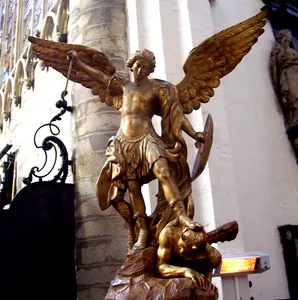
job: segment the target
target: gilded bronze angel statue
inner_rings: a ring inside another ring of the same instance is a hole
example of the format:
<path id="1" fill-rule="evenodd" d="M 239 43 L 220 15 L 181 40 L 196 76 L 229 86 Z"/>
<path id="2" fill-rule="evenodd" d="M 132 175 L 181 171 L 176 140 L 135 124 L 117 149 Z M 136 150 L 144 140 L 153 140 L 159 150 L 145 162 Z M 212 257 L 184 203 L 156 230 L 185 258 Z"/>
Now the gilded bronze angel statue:
<path id="1" fill-rule="evenodd" d="M 135 51 L 127 60 L 127 66 L 133 74 L 133 82 L 116 73 L 115 68 L 104 54 L 84 46 L 68 44 L 61 44 L 32 37 L 28 38 L 33 44 L 38 57 L 43 60 L 46 66 L 52 67 L 67 77 L 69 66 L 69 58 L 73 63 L 73 67 L 69 75 L 69 79 L 91 89 L 94 95 L 98 95 L 100 101 L 113 106 L 121 112 L 121 123 L 117 134 L 108 141 L 106 156 L 107 160 L 100 173 L 97 183 L 97 195 L 100 207 L 104 210 L 113 205 L 129 226 L 128 248 L 135 251 L 143 249 L 149 245 L 157 245 L 159 234 L 164 227 L 174 226 L 197 231 L 203 230 L 202 225 L 193 220 L 194 206 L 192 197 L 191 182 L 203 169 L 212 140 L 212 118 L 208 118 L 208 129 L 203 132 L 197 132 L 185 116 L 200 108 L 201 103 L 207 103 L 214 94 L 214 89 L 220 85 L 220 79 L 232 71 L 256 42 L 264 30 L 266 12 L 261 12 L 254 17 L 220 32 L 202 42 L 190 52 L 183 67 L 186 76 L 176 86 L 164 80 L 148 78 L 155 68 L 155 55 L 147 49 Z M 155 212 L 151 217 L 146 217 L 144 201 L 140 187 L 154 179 L 158 179 L 160 186 L 158 193 L 158 204 Z M 202 160 L 199 164 L 199 170 L 192 179 L 187 161 L 187 150 L 182 131 L 194 139 L 197 147 L 204 150 L 200 152 Z M 152 124 L 153 115 L 161 116 L 162 135 L 157 134 Z M 124 200 L 124 195 L 128 189 L 130 203 Z"/>

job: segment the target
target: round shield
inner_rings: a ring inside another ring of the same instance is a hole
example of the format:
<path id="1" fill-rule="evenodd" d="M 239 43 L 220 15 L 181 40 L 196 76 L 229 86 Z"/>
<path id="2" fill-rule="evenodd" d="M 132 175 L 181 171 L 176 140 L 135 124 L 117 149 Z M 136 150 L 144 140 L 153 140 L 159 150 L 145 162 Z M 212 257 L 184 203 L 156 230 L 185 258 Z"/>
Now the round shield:
<path id="1" fill-rule="evenodd" d="M 194 181 L 203 171 L 207 163 L 209 156 L 213 140 L 213 121 L 211 115 L 212 114 L 208 114 L 207 120 L 206 120 L 204 129 L 205 139 L 205 143 L 200 144 L 198 148 L 198 151 L 193 168 L 191 181 Z"/>
<path id="2" fill-rule="evenodd" d="M 111 203 L 110 204 L 109 191 L 112 184 L 112 176 L 110 168 L 111 168 L 110 163 L 106 162 L 101 171 L 97 180 L 96 185 L 96 194 L 99 205 L 101 209 L 101 210 L 105 210 L 110 207 Z"/>

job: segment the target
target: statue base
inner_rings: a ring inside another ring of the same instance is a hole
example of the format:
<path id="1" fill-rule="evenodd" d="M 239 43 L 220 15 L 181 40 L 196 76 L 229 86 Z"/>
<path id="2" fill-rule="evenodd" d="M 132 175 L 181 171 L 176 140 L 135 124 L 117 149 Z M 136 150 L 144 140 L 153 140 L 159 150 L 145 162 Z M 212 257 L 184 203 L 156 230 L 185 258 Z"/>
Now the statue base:
<path id="1" fill-rule="evenodd" d="M 166 300 L 173 299 L 181 300 L 185 299 L 202 300 L 214 300 L 218 299 L 217 287 L 211 285 L 205 292 L 196 287 L 190 279 L 184 278 L 163 279 L 155 277 L 155 270 L 157 249 L 153 247 L 150 247 L 143 250 L 137 251 L 128 255 L 122 266 L 116 274 L 115 278 L 111 283 L 107 294 L 104 300 L 113 300 L 136 299 L 140 300 L 151 299 L 162 299 Z"/>

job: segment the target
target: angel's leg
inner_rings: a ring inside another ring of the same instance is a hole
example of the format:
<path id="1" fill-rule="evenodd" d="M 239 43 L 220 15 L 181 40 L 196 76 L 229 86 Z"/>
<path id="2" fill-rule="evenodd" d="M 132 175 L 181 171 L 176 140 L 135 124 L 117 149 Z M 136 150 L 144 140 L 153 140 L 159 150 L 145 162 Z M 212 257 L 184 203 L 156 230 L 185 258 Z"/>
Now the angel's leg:
<path id="1" fill-rule="evenodd" d="M 183 200 L 181 199 L 179 190 L 177 185 L 175 182 L 174 178 L 171 177 L 167 160 L 163 157 L 161 157 L 154 163 L 153 170 L 154 174 L 161 184 L 165 195 L 165 197 L 174 212 L 176 212 L 179 219 L 180 225 L 184 227 L 196 228 L 200 227 L 201 229 L 202 225 L 194 221 L 187 215 L 184 204 Z"/>
<path id="2" fill-rule="evenodd" d="M 134 230 L 133 213 L 131 207 L 131 205 L 124 200 L 125 190 L 120 190 L 119 188 L 118 193 L 116 199 L 114 199 L 112 203 L 113 207 L 117 210 L 121 217 L 124 219 L 128 226 L 128 238 L 127 245 L 128 251 L 132 250 L 135 240 L 135 234 Z"/>
<path id="3" fill-rule="evenodd" d="M 138 232 L 138 238 L 136 242 L 133 247 L 133 251 L 140 250 L 144 249 L 146 247 L 148 240 L 148 231 L 146 221 L 145 207 L 145 203 L 141 192 L 141 186 L 139 182 L 135 180 L 130 180 L 127 182 L 128 186 L 129 194 L 132 208 L 134 215 L 134 217 L 133 217 L 136 221 Z"/>

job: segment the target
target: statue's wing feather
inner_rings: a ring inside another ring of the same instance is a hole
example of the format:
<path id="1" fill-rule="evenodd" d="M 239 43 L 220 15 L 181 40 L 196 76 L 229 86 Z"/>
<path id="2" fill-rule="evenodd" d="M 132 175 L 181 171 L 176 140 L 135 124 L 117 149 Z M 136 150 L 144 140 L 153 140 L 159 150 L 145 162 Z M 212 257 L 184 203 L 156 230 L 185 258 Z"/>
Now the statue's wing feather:
<path id="1" fill-rule="evenodd" d="M 69 63 L 68 56 L 69 51 L 77 51 L 80 60 L 87 65 L 102 72 L 109 77 L 113 77 L 115 74 L 115 68 L 106 55 L 94 49 L 80 45 L 59 43 L 30 36 L 29 41 L 34 44 L 33 48 L 38 58 L 44 61 L 45 65 L 54 69 L 62 74 L 66 77 L 68 76 Z M 100 101 L 104 102 L 108 105 L 114 105 L 118 110 L 122 104 L 122 90 L 118 88 L 113 90 L 113 96 L 111 96 L 109 92 L 112 87 L 107 88 L 100 82 L 95 80 L 77 66 L 73 65 L 69 78 L 70 80 L 81 84 L 87 88 L 90 88 L 94 95 L 99 95 Z"/>
<path id="2" fill-rule="evenodd" d="M 181 103 L 185 113 L 190 113 L 194 109 L 199 109 L 201 103 L 207 103 L 214 94 L 214 89 L 220 85 L 220 79 L 232 71 L 257 41 L 259 36 L 264 32 L 263 28 L 266 22 L 265 19 L 268 11 L 263 11 L 253 17 L 220 32 L 205 40 L 191 51 L 183 67 L 185 74 L 184 79 L 176 86 L 178 90 Z"/>

